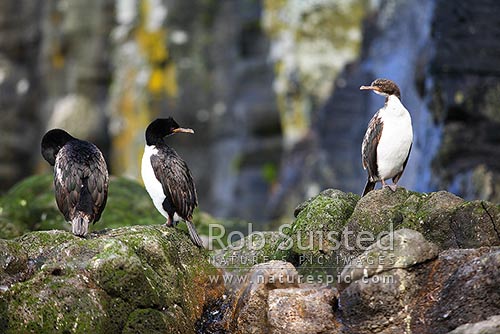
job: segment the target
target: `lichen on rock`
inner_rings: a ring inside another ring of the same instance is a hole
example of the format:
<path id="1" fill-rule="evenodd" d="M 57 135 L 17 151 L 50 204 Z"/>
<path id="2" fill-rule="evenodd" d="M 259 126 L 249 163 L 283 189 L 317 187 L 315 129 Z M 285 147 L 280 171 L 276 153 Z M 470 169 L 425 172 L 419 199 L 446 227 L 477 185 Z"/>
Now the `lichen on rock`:
<path id="1" fill-rule="evenodd" d="M 417 264 L 433 259 L 438 256 L 438 247 L 434 244 L 429 242 L 424 239 L 423 235 L 418 232 L 408 229 L 400 229 L 391 234 L 387 235 L 367 248 L 365 252 L 345 266 L 340 277 L 341 282 L 350 282 L 355 281 L 361 278 L 368 278 L 376 274 L 398 268 L 408 268 Z"/>
<path id="2" fill-rule="evenodd" d="M 188 333 L 194 331 L 194 323 L 200 316 L 205 303 L 220 296 L 223 292 L 223 283 L 210 282 L 209 277 L 219 275 L 219 271 L 209 263 L 205 251 L 195 247 L 185 233 L 164 226 L 134 226 L 90 234 L 89 239 L 82 239 L 64 231 L 47 231 L 31 232 L 13 241 L 2 241 L 0 248 L 8 254 L 7 259 L 2 262 L 0 302 L 0 313 L 5 312 L 8 321 L 0 324 L 7 333 L 25 333 L 29 332 L 44 333 L 69 331 L 75 333 L 133 332 L 140 327 L 144 332 L 157 330 Z M 152 317 L 139 318 L 144 312 Z"/>

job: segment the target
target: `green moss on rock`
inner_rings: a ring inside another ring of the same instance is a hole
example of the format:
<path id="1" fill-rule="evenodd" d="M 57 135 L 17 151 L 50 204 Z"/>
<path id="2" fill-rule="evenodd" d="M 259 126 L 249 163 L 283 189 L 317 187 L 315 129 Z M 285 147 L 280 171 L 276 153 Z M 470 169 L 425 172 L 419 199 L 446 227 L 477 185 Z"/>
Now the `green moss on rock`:
<path id="1" fill-rule="evenodd" d="M 324 274 L 325 270 L 329 272 L 335 261 L 335 254 L 332 250 L 340 238 L 340 234 L 352 213 L 359 199 L 358 195 L 347 193 L 332 189 L 327 189 L 315 197 L 299 205 L 295 211 L 296 220 L 288 226 L 281 226 L 281 232 L 263 232 L 248 236 L 241 240 L 216 253 L 215 260 L 218 266 L 229 269 L 234 272 L 245 272 L 253 265 L 274 260 L 286 261 L 298 266 L 301 274 L 312 274 L 317 275 Z M 337 233 L 329 235 L 332 231 Z"/>
<path id="2" fill-rule="evenodd" d="M 70 231 L 71 227 L 69 223 L 65 222 L 64 218 L 58 209 L 55 201 L 52 174 L 32 176 L 15 185 L 10 191 L 0 198 L 0 238 L 11 239 L 20 236 L 29 231 L 36 230 L 59 230 Z M 107 204 L 99 222 L 90 227 L 91 231 L 137 225 L 160 225 L 165 223 L 165 219 L 155 208 L 144 187 L 135 181 L 125 178 L 112 177 L 110 181 Z M 216 225 L 225 227 L 226 235 L 232 231 L 243 229 L 245 222 L 234 220 L 220 220 L 196 209 L 193 222 L 197 227 L 199 234 L 208 235 L 210 230 L 210 225 Z M 181 223 L 177 227 L 182 230 L 187 231 L 185 224 Z"/>
<path id="3" fill-rule="evenodd" d="M 91 234 L 87 239 L 78 238 L 66 231 L 45 231 L 31 232 L 13 241 L 2 240 L 0 248 L 8 253 L 7 259 L 19 258 L 16 265 L 4 272 L 5 291 L 0 293 L 0 314 L 8 316 L 6 321 L 0 323 L 6 333 L 118 333 L 131 331 L 138 326 L 137 316 L 145 310 L 153 310 L 150 318 L 142 319 L 141 332 L 156 332 L 160 320 L 168 331 L 178 333 L 194 333 L 194 323 L 201 315 L 204 304 L 209 300 L 219 297 L 223 291 L 222 282 L 211 282 L 209 277 L 219 275 L 218 270 L 209 263 L 207 252 L 194 246 L 185 232 L 162 226 L 133 226 Z M 24 274 L 23 279 L 15 279 L 19 271 Z"/>
<path id="4" fill-rule="evenodd" d="M 198 209 L 195 209 L 193 216 L 193 223 L 196 227 L 198 232 L 201 236 L 210 236 L 213 238 L 209 240 L 211 249 L 221 249 L 228 245 L 228 235 L 234 231 L 246 231 L 248 228 L 248 222 L 236 219 L 219 219 L 214 217 L 209 214 Z M 188 231 L 184 224 L 177 226 L 186 231 Z"/>
<path id="5" fill-rule="evenodd" d="M 110 299 L 102 291 L 88 287 L 83 275 L 69 275 L 61 276 L 41 273 L 34 276 L 31 280 L 13 285 L 7 292 L 5 297 L 8 303 L 8 333 L 102 333 L 111 328 L 106 325 L 107 319 L 113 315 L 111 310 L 103 310 L 103 299 Z"/>
<path id="6" fill-rule="evenodd" d="M 18 225 L 8 220 L 7 218 L 0 216 L 0 238 L 7 239 L 11 239 L 21 235 L 27 232 L 29 231 L 26 227 Z"/>
<path id="7" fill-rule="evenodd" d="M 164 333 L 168 331 L 167 322 L 163 313 L 157 310 L 151 309 L 140 309 L 135 311 L 130 314 L 124 329 L 122 333 L 125 334 L 140 333 L 144 333 L 146 330 L 150 333 Z"/>
<path id="8" fill-rule="evenodd" d="M 314 255 L 320 253 L 328 252 L 335 245 L 332 239 L 336 240 L 340 240 L 340 234 L 352 213 L 360 196 L 350 193 L 344 193 L 338 190 L 331 189 L 327 189 L 295 210 L 297 216 L 296 220 L 292 223 L 290 229 L 284 232 L 293 240 L 293 251 L 298 254 Z M 338 232 L 334 234 L 330 234 L 330 232 Z"/>
<path id="9" fill-rule="evenodd" d="M 103 213 L 100 221 L 95 225 L 94 229 L 115 228 L 125 226 L 140 225 L 161 224 L 165 223 L 165 218 L 155 209 L 151 200 L 144 187 L 133 180 L 121 177 L 112 177 L 110 181 L 107 205 Z"/>
<path id="10" fill-rule="evenodd" d="M 31 176 L 16 185 L 0 198 L 0 238 L 8 239 L 16 237 L 33 230 L 53 230 L 53 229 L 70 231 L 71 227 L 64 219 L 57 207 L 55 200 L 52 174 Z M 110 181 L 107 204 L 99 222 L 90 227 L 91 230 L 99 230 L 124 226 L 139 225 L 162 224 L 166 221 L 157 211 L 145 189 L 137 182 L 129 179 L 112 177 Z"/>
<path id="11" fill-rule="evenodd" d="M 5 195 L 0 198 L 0 217 L 12 224 L 16 226 L 15 230 L 22 232 L 32 230 L 62 228 L 68 229 L 68 227 L 59 211 L 55 202 L 53 190 L 53 176 L 49 174 L 29 177 L 12 187 Z M 4 238 L 15 236 L 13 232 L 6 233 L 0 229 L 0 237 Z"/>
<path id="12" fill-rule="evenodd" d="M 9 280 L 12 276 L 22 275 L 25 270 L 27 270 L 28 262 L 28 257 L 26 251 L 17 243 L 13 241 L 0 239 L 0 285 L 5 285 L 10 283 Z M 14 280 L 16 279 L 14 276 Z"/>
<path id="13" fill-rule="evenodd" d="M 371 240 L 358 244 L 356 238 L 362 233 L 368 233 L 376 238 L 396 229 L 408 228 L 422 233 L 426 239 L 437 244 L 441 249 L 456 248 L 472 248 L 486 246 L 500 245 L 500 236 L 497 232 L 497 227 L 500 223 L 500 205 L 482 201 L 467 202 L 453 194 L 443 191 L 427 194 L 408 191 L 403 188 L 399 188 L 394 193 L 388 189 L 372 191 L 359 201 L 346 227 L 350 235 L 344 234 L 341 243 L 343 256 L 356 256 L 362 253 L 363 249 L 375 241 Z M 347 250 L 345 244 L 355 248 Z"/>
<path id="14" fill-rule="evenodd" d="M 268 262 L 272 260 L 278 260 L 296 263 L 296 259 L 297 255 L 288 247 L 286 247 L 286 236 L 278 232 L 258 232 L 237 241 L 224 249 L 216 251 L 212 257 L 213 263 L 219 267 L 227 271 L 243 273 L 255 265 L 261 263 Z"/>
<path id="15" fill-rule="evenodd" d="M 406 218 L 406 224 L 411 225 L 415 222 L 416 216 L 411 215 L 418 210 L 420 194 L 408 191 L 403 188 L 399 188 L 394 192 L 387 188 L 370 192 L 357 203 L 356 208 L 350 220 L 349 227 L 352 232 L 364 231 L 368 231 L 377 235 L 382 232 L 387 231 L 387 227 L 391 224 L 396 228 L 400 226 Z"/>
<path id="16" fill-rule="evenodd" d="M 34 259 L 39 257 L 43 254 L 47 254 L 51 252 L 55 249 L 60 245 L 68 242 L 72 240 L 77 241 L 81 239 L 68 232 L 64 231 L 52 230 L 54 231 L 37 231 L 30 233 L 28 233 L 18 238 L 17 240 L 22 247 L 27 251 L 29 257 Z"/>

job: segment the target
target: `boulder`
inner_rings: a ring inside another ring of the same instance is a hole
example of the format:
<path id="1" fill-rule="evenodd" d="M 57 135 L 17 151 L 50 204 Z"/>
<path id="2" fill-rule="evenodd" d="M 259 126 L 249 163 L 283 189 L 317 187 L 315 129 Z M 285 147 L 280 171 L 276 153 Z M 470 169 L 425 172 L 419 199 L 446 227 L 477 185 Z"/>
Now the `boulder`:
<path id="1" fill-rule="evenodd" d="M 333 312 L 337 299 L 337 295 L 335 290 L 327 287 L 304 287 L 302 288 L 291 288 L 270 290 L 268 298 L 268 306 L 269 332 L 275 334 L 284 334 L 288 333 L 305 334 L 315 333 L 329 334 L 338 333 L 341 326 Z"/>
<path id="2" fill-rule="evenodd" d="M 346 327 L 344 333 L 401 333 L 407 331 L 414 333 L 446 333 L 464 324 L 480 322 L 489 317 L 500 313 L 498 289 L 500 285 L 500 277 L 498 273 L 499 247 L 490 248 L 445 250 L 438 257 L 403 268 L 380 270 L 372 276 L 366 275 L 348 285 L 340 294 L 338 316 Z M 375 272 L 371 266 L 363 268 L 366 272 Z M 409 255 L 414 250 L 406 250 Z"/>
<path id="3" fill-rule="evenodd" d="M 211 259 L 213 264 L 225 271 L 226 274 L 240 275 L 245 275 L 254 265 L 267 262 L 274 260 L 289 262 L 296 265 L 297 259 L 297 254 L 293 253 L 290 249 L 285 248 L 286 242 L 286 236 L 278 232 L 258 232 L 247 236 L 235 242 L 223 249 L 218 250 L 214 252 Z M 237 279 L 225 285 L 229 288 L 236 289 L 240 286 Z"/>
<path id="4" fill-rule="evenodd" d="M 500 332 L 500 315 L 496 315 L 498 316 L 493 316 L 483 321 L 471 324 L 466 324 L 458 327 L 454 330 L 448 333 L 449 334 L 495 334 Z"/>
<path id="5" fill-rule="evenodd" d="M 269 306 L 268 301 L 270 291 L 276 289 L 292 287 L 298 287 L 298 273 L 292 264 L 281 261 L 271 261 L 269 262 L 255 265 L 252 269 L 246 276 L 246 282 L 237 294 L 238 298 L 235 300 L 234 317 L 231 321 L 230 327 L 234 333 L 263 333 L 268 332 L 269 327 L 268 310 Z"/>
<path id="6" fill-rule="evenodd" d="M 234 290 L 231 298 L 223 298 L 222 303 L 216 303 L 204 313 L 218 316 L 215 322 L 209 317 L 204 317 L 199 329 L 204 333 L 269 333 L 273 334 L 290 333 L 337 333 L 341 326 L 334 314 L 334 309 L 338 295 L 336 290 L 324 285 L 299 284 L 300 277 L 294 266 L 288 262 L 274 260 L 253 266 L 247 274 L 239 277 L 243 281 L 238 290 Z M 237 279 L 237 275 L 232 278 Z"/>
<path id="7" fill-rule="evenodd" d="M 444 282 L 437 282 L 441 288 L 437 294 L 436 303 L 428 309 L 425 315 L 429 320 L 429 328 L 433 329 L 435 333 L 445 333 L 456 328 L 457 326 L 468 323 L 480 322 L 491 316 L 500 314 L 500 248 L 486 249 L 482 249 L 483 254 L 469 259 L 456 268 L 450 276 Z M 446 265 L 444 260 L 441 265 Z M 449 254 L 453 257 L 453 253 Z"/>
<path id="8" fill-rule="evenodd" d="M 329 232 L 340 232 L 352 214 L 360 196 L 350 193 L 345 193 L 339 190 L 333 189 L 328 189 L 321 192 L 320 194 L 301 204 L 296 208 L 294 214 L 296 218 L 289 229 L 284 232 L 289 235 L 293 242 L 293 250 L 299 254 L 316 254 L 319 252 L 330 252 L 335 245 L 334 241 L 328 235 Z M 340 240 L 339 235 L 332 235 L 333 239 Z M 316 232 L 311 236 L 311 231 Z"/>
<path id="9" fill-rule="evenodd" d="M 245 273 L 252 265 L 273 260 L 282 260 L 292 263 L 302 275 L 312 275 L 318 277 L 329 275 L 335 276 L 341 272 L 345 265 L 368 249 L 372 244 L 377 243 L 386 235 L 400 229 L 406 229 L 408 235 L 394 241 L 403 246 L 403 240 L 410 241 L 411 245 L 405 245 L 406 249 L 413 249 L 417 252 L 421 251 L 420 246 L 427 249 L 426 261 L 431 259 L 438 251 L 453 248 L 470 248 L 500 246 L 500 205 L 484 201 L 466 201 L 446 191 L 441 191 L 427 194 L 414 192 L 399 187 L 395 193 L 388 189 L 374 190 L 361 198 L 357 195 L 333 189 L 328 189 L 298 206 L 295 211 L 296 218 L 292 223 L 280 226 L 280 231 L 262 232 L 258 235 L 248 236 L 219 252 L 214 257 L 216 265 L 222 268 L 232 267 L 231 271 L 237 268 L 239 274 Z M 406 258 L 409 266 L 417 263 L 418 258 Z M 412 238 L 417 231 L 418 239 Z"/>
<path id="10" fill-rule="evenodd" d="M 387 235 L 372 245 L 360 256 L 352 260 L 349 264 L 344 267 L 340 277 L 341 282 L 346 283 L 358 280 L 362 278 L 366 279 L 376 274 L 398 268 L 405 269 L 420 263 L 434 259 L 438 256 L 438 247 L 434 244 L 426 241 L 421 233 L 408 229 L 395 230 L 393 234 Z"/>
<path id="11" fill-rule="evenodd" d="M 301 273 L 314 275 L 318 276 L 331 273 L 335 274 L 338 270 L 339 265 L 343 265 L 336 256 L 342 231 L 350 218 L 359 199 L 358 195 L 333 189 L 327 189 L 296 208 L 294 213 L 296 217 L 295 221 L 291 223 L 290 227 L 282 230 L 288 237 L 288 242 L 291 247 L 291 251 L 295 254 L 296 263 Z"/>
<path id="12" fill-rule="evenodd" d="M 356 239 L 364 232 L 376 237 L 397 229 L 408 228 L 420 232 L 429 241 L 433 242 L 442 250 L 452 248 L 475 248 L 485 246 L 500 246 L 500 236 L 498 226 L 500 222 L 500 205 L 484 201 L 466 201 L 450 193 L 443 191 L 428 194 L 412 192 L 400 187 L 394 193 L 388 189 L 374 190 L 359 200 L 342 234 L 340 252 L 343 257 L 358 256 L 373 242 L 373 238 L 358 245 Z"/>
<path id="13" fill-rule="evenodd" d="M 206 252 L 193 245 L 186 233 L 172 228 L 161 226 L 134 226 L 93 233 L 85 240 L 65 231 L 48 231 L 30 232 L 14 240 L 1 240 L 0 247 L 2 258 L 0 265 L 0 332 L 17 333 L 105 333 L 169 332 L 174 333 L 194 333 L 196 320 L 200 317 L 206 303 L 221 296 L 224 290 L 222 280 L 209 280 L 219 275 L 219 271 L 209 263 Z"/>

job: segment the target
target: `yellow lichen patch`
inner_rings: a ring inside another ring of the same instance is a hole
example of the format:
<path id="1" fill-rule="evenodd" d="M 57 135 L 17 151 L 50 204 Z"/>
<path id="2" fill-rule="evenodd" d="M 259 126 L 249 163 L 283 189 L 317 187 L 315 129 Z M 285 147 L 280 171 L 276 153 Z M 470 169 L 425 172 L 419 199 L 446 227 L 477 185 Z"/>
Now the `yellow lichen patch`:
<path id="1" fill-rule="evenodd" d="M 175 66 L 170 57 L 167 46 L 168 40 L 167 30 L 164 26 L 158 27 L 155 31 L 148 26 L 147 22 L 150 15 L 150 11 L 155 9 L 150 8 L 148 1 L 141 1 L 141 15 L 140 24 L 136 31 L 135 38 L 151 69 L 147 87 L 148 91 L 156 97 L 164 95 L 170 98 L 176 97 L 178 91 L 177 84 Z"/>
<path id="2" fill-rule="evenodd" d="M 166 46 L 167 39 L 166 36 L 166 28 L 158 31 L 148 31 L 145 27 L 141 26 L 137 30 L 135 37 L 140 47 L 144 52 L 147 58 L 150 63 L 161 63 L 166 61 L 168 57 L 168 52 Z"/>
<path id="3" fill-rule="evenodd" d="M 331 0 L 304 2 L 297 1 L 273 0 L 265 0 L 262 18 L 262 27 L 271 40 L 272 48 L 271 58 L 275 63 L 275 79 L 274 83 L 286 147 L 291 147 L 307 134 L 314 106 L 322 105 L 331 93 L 336 76 L 341 72 L 344 66 L 358 57 L 361 44 L 361 29 L 362 21 L 368 7 L 368 2 L 364 0 L 351 0 L 339 1 Z"/>
<path id="4" fill-rule="evenodd" d="M 165 80 L 163 72 L 161 68 L 154 68 L 151 73 L 148 84 L 148 90 L 155 94 L 159 94 L 162 90 L 162 89 L 165 85 Z"/>
<path id="5" fill-rule="evenodd" d="M 148 85 L 148 89 L 151 93 L 156 94 L 161 94 L 163 93 L 170 97 L 174 97 L 177 96 L 178 90 L 176 78 L 176 69 L 174 63 L 170 63 L 163 68 L 159 66 L 153 68 L 152 72 L 149 79 Z"/>
<path id="6" fill-rule="evenodd" d="M 60 69 L 64 67 L 65 63 L 65 59 L 61 52 L 60 47 L 58 46 L 56 46 L 53 51 L 51 57 L 51 62 L 52 66 L 56 69 Z"/>
<path id="7" fill-rule="evenodd" d="M 132 89 L 137 73 L 132 70 L 127 76 L 125 87 L 130 87 L 121 94 L 117 103 L 117 109 L 119 110 L 122 124 L 113 139 L 114 153 L 112 159 L 113 172 L 119 175 L 123 174 L 134 177 L 138 176 L 140 172 L 139 168 L 140 156 L 138 159 L 138 154 L 142 155 L 141 149 L 144 144 L 143 134 L 145 128 L 150 120 L 150 112 L 143 97 Z"/>
<path id="8" fill-rule="evenodd" d="M 178 95 L 177 74 L 175 63 L 171 62 L 169 62 L 165 68 L 164 70 L 165 84 L 164 83 L 165 90 L 168 96 L 172 97 L 176 97 Z"/>
<path id="9" fill-rule="evenodd" d="M 155 1 L 147 0 L 140 0 L 136 23 L 126 48 L 119 49 L 116 57 L 121 64 L 116 70 L 115 81 L 112 88 L 112 101 L 113 123 L 111 130 L 113 137 L 113 150 L 112 165 L 113 173 L 140 179 L 140 167 L 144 144 L 144 131 L 150 121 L 158 115 L 166 102 L 171 105 L 175 103 L 178 90 L 175 65 L 168 49 L 168 32 L 164 20 L 166 16 L 158 15 L 158 11 L 167 9 L 153 6 Z"/>

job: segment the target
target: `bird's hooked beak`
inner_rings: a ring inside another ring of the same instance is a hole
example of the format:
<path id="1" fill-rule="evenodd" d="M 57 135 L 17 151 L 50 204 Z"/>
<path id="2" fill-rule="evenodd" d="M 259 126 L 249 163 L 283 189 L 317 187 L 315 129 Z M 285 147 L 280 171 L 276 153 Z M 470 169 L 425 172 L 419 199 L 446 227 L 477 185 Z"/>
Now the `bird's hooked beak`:
<path id="1" fill-rule="evenodd" d="M 194 130 L 189 128 L 177 128 L 172 130 L 173 133 L 185 133 L 194 134 Z"/>

